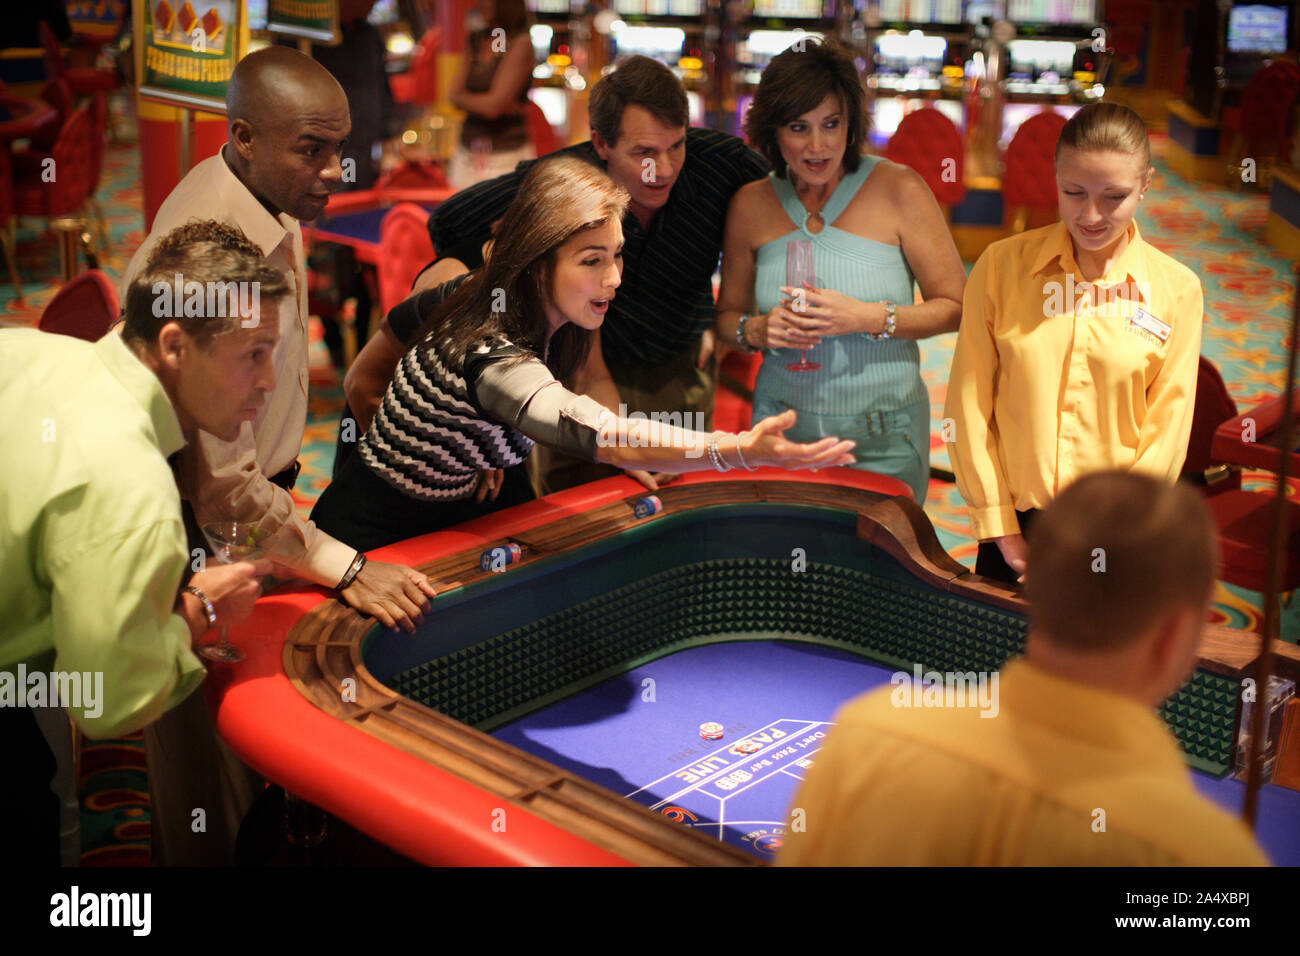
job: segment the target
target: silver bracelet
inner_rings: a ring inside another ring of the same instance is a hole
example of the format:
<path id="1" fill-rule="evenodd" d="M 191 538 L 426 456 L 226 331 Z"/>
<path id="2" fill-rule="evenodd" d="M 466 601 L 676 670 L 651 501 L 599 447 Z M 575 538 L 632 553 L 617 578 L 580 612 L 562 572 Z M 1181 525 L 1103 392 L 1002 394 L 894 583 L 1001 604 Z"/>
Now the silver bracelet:
<path id="1" fill-rule="evenodd" d="M 716 433 L 709 441 L 707 448 L 711 463 L 716 471 L 724 473 L 731 470 L 735 467 L 727 464 L 723 458 L 719 449 L 719 437 Z"/>
<path id="2" fill-rule="evenodd" d="M 185 591 L 190 593 L 196 597 L 200 602 L 206 616 L 209 628 L 216 625 L 217 617 L 214 606 L 202 590 L 195 586 L 189 585 L 184 588 Z"/>
<path id="3" fill-rule="evenodd" d="M 883 303 L 886 313 L 885 321 L 882 332 L 878 333 L 868 333 L 873 340 L 883 340 L 892 338 L 896 331 L 896 304 L 886 299 Z"/>
<path id="4" fill-rule="evenodd" d="M 735 436 L 737 439 L 737 453 L 741 466 L 747 471 L 754 471 L 758 470 L 758 466 L 750 467 L 745 461 L 741 450 L 740 433 Z"/>
<path id="5" fill-rule="evenodd" d="M 746 351 L 752 353 L 761 350 L 757 347 L 750 345 L 745 338 L 744 333 L 745 325 L 753 316 L 746 314 L 742 314 L 740 318 L 737 330 L 737 340 L 740 347 Z"/>

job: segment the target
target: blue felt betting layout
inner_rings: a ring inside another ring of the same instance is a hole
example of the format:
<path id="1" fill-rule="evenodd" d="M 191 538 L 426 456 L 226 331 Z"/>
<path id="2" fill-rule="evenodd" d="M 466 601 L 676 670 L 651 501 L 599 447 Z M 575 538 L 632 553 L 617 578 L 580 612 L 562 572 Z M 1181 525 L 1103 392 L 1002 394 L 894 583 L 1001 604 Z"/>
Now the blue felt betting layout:
<path id="1" fill-rule="evenodd" d="M 788 811 L 797 789 L 832 727 L 831 719 L 842 704 L 867 691 L 887 685 L 894 670 L 833 649 L 791 641 L 737 641 L 697 647 L 671 654 L 572 696 L 494 731 L 494 736 L 642 804 L 675 821 L 769 860 L 783 842 Z M 1300 865 L 1300 792 L 1269 785 L 1261 791 L 1258 835 L 1262 846 L 1276 865 Z M 1198 790 L 1233 813 L 1240 810 L 1243 787 L 1239 782 L 1192 772 Z M 724 725 L 722 740 L 702 740 L 698 728 L 708 721 Z"/>
<path id="2" fill-rule="evenodd" d="M 496 737 L 646 805 L 670 818 L 769 859 L 781 845 L 787 810 L 840 705 L 865 691 L 888 684 L 892 670 L 835 650 L 797 642 L 745 641 L 701 646 L 666 656 L 494 731 Z M 701 740 L 698 727 L 705 722 L 722 723 L 726 733 L 720 741 Z M 737 748 L 748 740 L 761 748 L 750 755 Z"/>

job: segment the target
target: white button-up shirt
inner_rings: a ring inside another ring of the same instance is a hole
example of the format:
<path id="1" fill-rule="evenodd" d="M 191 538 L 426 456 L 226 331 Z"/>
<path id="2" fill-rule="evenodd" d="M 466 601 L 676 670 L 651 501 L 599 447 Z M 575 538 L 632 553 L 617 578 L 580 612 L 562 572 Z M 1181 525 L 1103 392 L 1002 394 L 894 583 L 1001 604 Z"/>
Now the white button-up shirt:
<path id="1" fill-rule="evenodd" d="M 181 456 L 178 472 L 200 522 L 219 519 L 256 521 L 274 535 L 271 546 L 275 559 L 316 582 L 332 586 L 346 573 L 356 551 L 320 532 L 314 524 L 298 516 L 291 495 L 267 479 L 289 467 L 298 456 L 305 428 L 308 403 L 307 281 L 300 223 L 284 212 L 274 216 L 239 179 L 220 153 L 197 164 L 170 193 L 157 213 L 149 235 L 130 261 L 120 286 L 120 300 L 125 304 L 128 287 L 148 260 L 159 238 L 192 220 L 214 220 L 239 228 L 283 275 L 291 291 L 278 308 L 280 337 L 273 357 L 276 385 L 251 425 L 245 424 L 237 441 L 227 443 L 200 431 Z"/>

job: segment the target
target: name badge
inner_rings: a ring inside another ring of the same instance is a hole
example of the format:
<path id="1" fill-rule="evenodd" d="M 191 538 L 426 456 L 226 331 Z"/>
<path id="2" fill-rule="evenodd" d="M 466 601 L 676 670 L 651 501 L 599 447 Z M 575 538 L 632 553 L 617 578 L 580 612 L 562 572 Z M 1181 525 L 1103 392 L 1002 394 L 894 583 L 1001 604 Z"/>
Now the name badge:
<path id="1" fill-rule="evenodd" d="M 1134 325 L 1155 336 L 1163 343 L 1167 340 L 1171 331 L 1171 326 L 1143 309 L 1138 307 L 1128 321 Z"/>

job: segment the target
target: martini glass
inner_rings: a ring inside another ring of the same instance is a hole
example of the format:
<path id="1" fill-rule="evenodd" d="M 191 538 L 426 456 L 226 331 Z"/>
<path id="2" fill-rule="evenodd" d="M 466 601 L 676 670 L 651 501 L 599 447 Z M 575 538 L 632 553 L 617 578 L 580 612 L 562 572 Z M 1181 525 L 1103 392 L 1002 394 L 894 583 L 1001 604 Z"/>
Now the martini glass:
<path id="1" fill-rule="evenodd" d="M 207 524 L 202 527 L 216 561 L 222 565 L 256 560 L 264 555 L 266 550 L 261 542 L 262 536 L 257 523 L 225 521 Z M 228 627 L 222 624 L 220 643 L 202 645 L 196 649 L 201 656 L 211 661 L 236 663 L 245 659 L 244 653 L 228 642 Z"/>
<path id="2" fill-rule="evenodd" d="M 786 258 L 786 285 L 796 290 L 791 307 L 793 311 L 802 312 L 806 310 L 806 297 L 801 294 L 805 283 L 815 286 L 816 282 L 811 239 L 792 240 L 787 243 Z M 787 365 L 788 371 L 805 372 L 820 370 L 821 364 L 807 361 L 806 349 L 800 349 L 799 361 Z"/>

